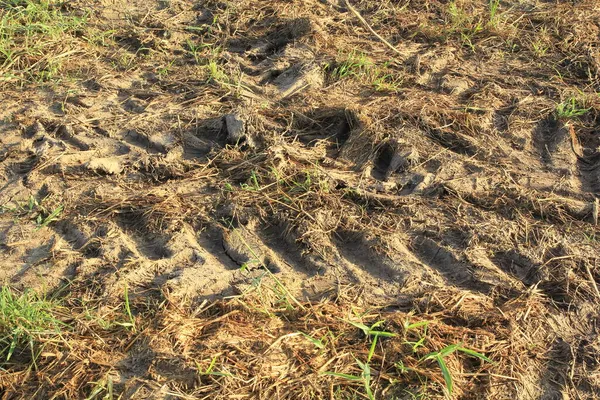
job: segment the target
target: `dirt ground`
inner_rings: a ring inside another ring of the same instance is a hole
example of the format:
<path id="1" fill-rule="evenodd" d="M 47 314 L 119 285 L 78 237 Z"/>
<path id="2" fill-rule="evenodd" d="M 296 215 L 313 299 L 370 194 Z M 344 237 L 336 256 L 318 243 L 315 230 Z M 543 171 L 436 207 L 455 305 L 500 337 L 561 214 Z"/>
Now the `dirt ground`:
<path id="1" fill-rule="evenodd" d="M 0 224 L 0 282 L 20 294 L 29 289 L 58 301 L 54 314 L 64 325 L 55 335 L 36 334 L 37 355 L 24 348 L 0 367 L 0 385 L 4 399 L 179 399 L 415 399 L 594 399 L 600 397 L 598 197 L 600 193 L 600 8 L 595 0 L 381 0 L 286 0 L 264 1 L 114 0 L 57 2 L 0 0 Z M 378 321 L 385 336 L 363 330 Z"/>

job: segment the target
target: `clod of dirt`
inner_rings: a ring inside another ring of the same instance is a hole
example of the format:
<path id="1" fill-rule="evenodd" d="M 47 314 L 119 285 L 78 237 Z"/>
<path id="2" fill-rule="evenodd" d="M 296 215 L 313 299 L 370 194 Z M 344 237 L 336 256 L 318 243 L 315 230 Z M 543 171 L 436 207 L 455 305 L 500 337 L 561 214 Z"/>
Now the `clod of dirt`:
<path id="1" fill-rule="evenodd" d="M 307 46 L 300 44 L 288 46 L 271 57 L 265 59 L 253 68 L 258 76 L 258 85 L 262 86 L 269 95 L 277 100 L 281 100 L 298 93 L 308 88 L 315 88 L 322 87 L 324 82 L 324 75 L 322 70 L 317 63 L 315 59 L 315 53 Z"/>
<path id="2" fill-rule="evenodd" d="M 71 125 L 60 125 L 57 130 L 56 135 L 61 139 L 80 150 L 85 151 L 90 149 L 90 146 L 77 137 L 77 135 L 74 129 Z"/>
<path id="3" fill-rule="evenodd" d="M 321 69 L 316 65 L 310 64 L 308 65 L 294 65 L 279 75 L 273 82 L 277 87 L 281 99 L 286 98 L 298 93 L 303 90 L 310 87 L 321 87 L 324 82 L 324 77 Z"/>
<path id="4" fill-rule="evenodd" d="M 33 148 L 29 148 L 29 152 L 39 157 L 45 156 L 51 149 L 58 149 L 62 151 L 66 150 L 66 146 L 64 142 L 60 140 L 57 140 L 47 135 L 35 137 L 33 143 Z"/>
<path id="5" fill-rule="evenodd" d="M 297 40 L 309 34 L 312 29 L 311 21 L 307 18 L 298 18 L 287 22 L 267 36 L 270 43 L 268 50 L 272 52 L 276 52 L 295 40 Z"/>
<path id="6" fill-rule="evenodd" d="M 144 112 L 146 107 L 145 106 L 141 101 L 133 99 L 130 98 L 123 103 L 123 108 L 128 112 L 140 114 Z"/>
<path id="7" fill-rule="evenodd" d="M 124 140 L 128 143 L 135 146 L 143 149 L 147 151 L 151 151 L 166 154 L 167 150 L 164 144 L 160 142 L 162 138 L 160 134 L 149 136 L 144 133 L 141 133 L 134 130 L 130 130 L 124 133 Z"/>
<path id="8" fill-rule="evenodd" d="M 472 87 L 473 83 L 467 79 L 461 78 L 459 77 L 447 76 L 442 79 L 441 88 L 449 94 L 458 95 L 462 94 L 467 91 Z"/>
<path id="9" fill-rule="evenodd" d="M 244 228 L 236 228 L 223 234 L 223 246 L 226 253 L 231 259 L 239 265 L 243 265 L 252 262 L 258 264 L 254 266 L 260 266 L 261 259 L 263 255 L 259 248 L 258 244 L 251 234 Z"/>
<path id="10" fill-rule="evenodd" d="M 377 179 L 385 181 L 388 180 L 393 173 L 405 170 L 412 165 L 417 165 L 419 158 L 419 153 L 415 148 L 402 146 L 397 140 L 392 140 L 383 144 L 377 153 L 374 163 L 374 168 L 372 172 L 372 176 Z"/>
<path id="11" fill-rule="evenodd" d="M 107 158 L 97 158 L 90 161 L 84 166 L 91 171 L 113 175 L 119 174 L 123 169 L 123 167 L 120 162 L 118 158 L 114 157 Z"/>
<path id="12" fill-rule="evenodd" d="M 47 134 L 46 130 L 44 126 L 40 121 L 37 121 L 33 123 L 33 124 L 26 128 L 24 133 L 25 137 L 30 138 L 36 138 L 41 137 Z"/>
<path id="13" fill-rule="evenodd" d="M 70 96 L 65 100 L 69 103 L 75 106 L 85 108 L 90 108 L 93 106 L 93 102 L 90 99 L 83 96 Z"/>
<path id="14" fill-rule="evenodd" d="M 242 148 L 254 148 L 255 144 L 253 139 L 248 133 L 247 123 L 238 111 L 224 116 L 224 121 L 227 133 L 226 143 L 234 146 L 238 146 Z"/>
<path id="15" fill-rule="evenodd" d="M 258 237 L 257 237 L 245 227 L 239 227 L 223 233 L 223 247 L 227 256 L 240 266 L 244 266 L 250 270 L 258 268 L 267 268 L 272 272 L 277 272 L 281 269 L 271 263 L 271 258 L 268 254 L 268 250 Z"/>
<path id="16" fill-rule="evenodd" d="M 412 189 L 412 194 L 416 195 L 421 194 L 429 194 L 433 195 L 436 192 L 435 187 L 432 188 L 435 178 L 434 174 L 429 173 L 421 178 L 420 182 L 416 183 L 413 190 Z"/>

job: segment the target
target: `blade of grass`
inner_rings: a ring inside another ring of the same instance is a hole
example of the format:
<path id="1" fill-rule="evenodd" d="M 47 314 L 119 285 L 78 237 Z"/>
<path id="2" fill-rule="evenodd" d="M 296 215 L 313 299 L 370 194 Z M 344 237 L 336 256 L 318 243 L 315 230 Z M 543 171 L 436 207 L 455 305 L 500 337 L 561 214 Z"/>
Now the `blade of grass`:
<path id="1" fill-rule="evenodd" d="M 494 364 L 494 362 L 490 359 L 484 355 L 480 353 L 473 350 L 462 347 L 458 347 L 456 350 L 477 358 L 478 358 L 484 361 Z"/>
<path id="2" fill-rule="evenodd" d="M 372 341 L 368 355 L 367 362 L 371 362 L 370 361 L 374 354 L 376 348 L 377 340 L 377 336 L 375 336 Z"/>
<path id="3" fill-rule="evenodd" d="M 129 295 L 128 290 L 128 286 L 126 283 L 124 290 L 124 294 L 125 308 L 128 318 L 129 318 L 132 329 L 134 332 L 136 331 L 135 320 L 132 314 L 130 306 Z"/>
<path id="4" fill-rule="evenodd" d="M 435 358 L 439 365 L 445 382 L 447 391 L 451 395 L 453 391 L 453 382 L 451 374 L 443 358 L 439 353 Z"/>
<path id="5" fill-rule="evenodd" d="M 431 321 L 418 321 L 420 322 L 413 323 L 405 326 L 405 329 L 408 330 L 419 328 L 423 326 L 428 326 Z"/>
<path id="6" fill-rule="evenodd" d="M 320 349 L 324 349 L 325 348 L 325 344 L 322 341 L 302 332 L 299 332 L 300 334 L 308 340 L 316 347 Z"/>
<path id="7" fill-rule="evenodd" d="M 325 371 L 327 372 L 323 372 L 323 375 L 332 376 L 342 378 L 353 381 L 362 381 L 362 378 L 360 377 L 348 374 L 331 372 L 329 371 Z"/>

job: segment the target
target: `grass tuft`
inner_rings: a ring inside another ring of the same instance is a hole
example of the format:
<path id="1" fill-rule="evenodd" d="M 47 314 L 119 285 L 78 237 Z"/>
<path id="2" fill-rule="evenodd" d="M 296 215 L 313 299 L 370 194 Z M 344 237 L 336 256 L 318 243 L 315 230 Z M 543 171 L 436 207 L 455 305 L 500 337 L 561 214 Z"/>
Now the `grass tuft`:
<path id="1" fill-rule="evenodd" d="M 35 360 L 45 341 L 59 334 L 60 330 L 64 325 L 54 314 L 59 305 L 56 301 L 42 297 L 32 291 L 26 291 L 20 294 L 15 292 L 7 287 L 3 287 L 0 291 L 0 358 L 7 362 L 17 353 L 30 349 L 32 358 Z"/>
<path id="2" fill-rule="evenodd" d="M 353 51 L 345 58 L 338 62 L 333 66 L 326 65 L 326 70 L 330 70 L 332 78 L 336 80 L 340 80 L 349 77 L 356 76 L 360 76 L 368 72 L 373 67 L 373 63 L 369 60 L 365 54 L 357 53 Z"/>
<path id="3" fill-rule="evenodd" d="M 586 108 L 574 97 L 572 97 L 557 105 L 556 109 L 556 113 L 557 119 L 562 120 L 566 120 L 582 116 L 586 114 L 591 108 Z"/>
<path id="4" fill-rule="evenodd" d="M 37 82 L 52 80 L 60 74 L 62 64 L 74 52 L 65 46 L 68 37 L 84 27 L 86 22 L 85 17 L 64 14 L 58 3 L 44 0 L 1 0 L 0 5 L 0 81 L 12 81 L 31 80 Z"/>

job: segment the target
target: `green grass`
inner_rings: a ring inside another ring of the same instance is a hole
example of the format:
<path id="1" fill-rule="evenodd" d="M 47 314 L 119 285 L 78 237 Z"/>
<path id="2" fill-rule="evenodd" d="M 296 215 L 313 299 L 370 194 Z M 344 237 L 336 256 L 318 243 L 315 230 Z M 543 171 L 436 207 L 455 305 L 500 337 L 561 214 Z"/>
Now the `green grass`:
<path id="1" fill-rule="evenodd" d="M 445 384 L 445 388 L 448 395 L 452 394 L 454 388 L 454 384 L 451 372 L 447 365 L 445 358 L 455 352 L 461 352 L 469 356 L 477 358 L 486 362 L 493 363 L 489 358 L 482 354 L 473 350 L 464 347 L 460 344 L 451 344 L 438 351 L 427 354 L 421 357 L 419 363 L 431 360 L 436 361 L 441 371 Z M 417 341 L 411 341 L 405 340 L 404 343 L 411 346 L 414 353 L 417 353 L 421 347 L 424 347 L 427 337 L 427 332 L 430 324 L 434 323 L 434 321 L 420 321 L 415 323 L 411 323 L 407 320 L 404 325 L 405 332 L 414 331 L 420 331 Z M 414 369 L 408 368 L 401 362 L 396 364 L 397 370 L 401 373 L 405 373 L 409 371 L 417 372 Z"/>
<path id="2" fill-rule="evenodd" d="M 42 210 L 38 215 L 36 221 L 37 226 L 36 229 L 37 230 L 41 229 L 47 226 L 51 223 L 57 221 L 64 208 L 64 205 L 59 205 L 50 212 L 49 213 L 42 209 Z"/>
<path id="3" fill-rule="evenodd" d="M 40 203 L 34 196 L 30 195 L 27 201 L 22 202 L 14 201 L 12 206 L 8 206 L 6 205 L 0 206 L 0 214 L 7 213 L 13 213 L 16 219 L 25 218 L 34 221 L 36 226 L 35 231 L 39 230 L 46 227 L 50 224 L 59 220 L 61 215 L 64 210 L 64 205 L 61 204 L 49 210 L 44 206 L 45 198 Z"/>
<path id="4" fill-rule="evenodd" d="M 34 211 L 39 206 L 39 202 L 37 200 L 34 196 L 30 195 L 27 200 L 23 202 L 13 201 L 14 206 L 4 205 L 0 206 L 0 213 L 13 213 L 19 215 L 25 215 L 30 213 Z"/>
<path id="5" fill-rule="evenodd" d="M 404 343 L 411 346 L 413 353 L 417 353 L 420 347 L 423 347 L 427 337 L 427 332 L 429 325 L 432 321 L 420 321 L 415 323 L 411 323 L 407 320 L 404 325 L 405 332 L 408 332 L 412 330 L 418 330 L 422 328 L 421 333 L 416 341 L 411 341 L 405 340 Z"/>
<path id="6" fill-rule="evenodd" d="M 259 175 L 256 171 L 251 171 L 250 175 L 246 182 L 239 185 L 240 190 L 248 192 L 267 192 L 267 190 L 276 191 L 282 201 L 289 202 L 294 202 L 294 198 L 299 194 L 318 193 L 329 193 L 331 190 L 330 185 L 323 172 L 316 167 L 312 169 L 306 169 L 290 175 L 284 175 L 273 166 L 268 174 Z M 229 183 L 224 183 L 224 190 L 228 192 L 234 192 L 236 187 Z"/>
<path id="7" fill-rule="evenodd" d="M 227 372 L 219 371 L 215 369 L 216 365 L 219 355 L 214 355 L 209 364 L 206 368 L 201 367 L 201 365 L 196 361 L 197 372 L 199 376 L 207 376 L 228 377 L 232 377 L 233 375 Z"/>
<path id="8" fill-rule="evenodd" d="M 206 73 L 208 81 L 217 83 L 226 86 L 231 86 L 234 80 L 229 76 L 219 61 L 222 50 L 221 46 L 209 43 L 196 43 L 193 41 L 188 39 L 185 47 L 189 55 L 194 59 L 195 63 L 203 67 Z"/>
<path id="9" fill-rule="evenodd" d="M 452 375 L 444 359 L 451 354 L 457 351 L 490 363 L 494 362 L 484 355 L 473 350 L 462 347 L 460 344 L 452 344 L 436 352 L 431 353 L 423 357 L 420 361 L 433 360 L 437 361 L 443 376 L 448 394 L 451 395 L 454 387 Z"/>
<path id="10" fill-rule="evenodd" d="M 536 39 L 538 40 L 532 42 L 531 45 L 533 51 L 538 58 L 540 58 L 544 57 L 547 53 L 549 49 L 549 45 L 548 45 L 540 39 Z"/>
<path id="11" fill-rule="evenodd" d="M 344 58 L 337 62 L 334 66 L 326 65 L 325 69 L 329 71 L 332 77 L 336 80 L 340 80 L 352 76 L 360 76 L 365 74 L 373 67 L 373 63 L 369 60 L 365 54 L 361 53 L 357 53 L 353 51 Z"/>
<path id="12" fill-rule="evenodd" d="M 210 46 L 202 43 L 198 44 L 193 41 L 188 39 L 185 46 L 188 53 L 194 60 L 198 64 L 204 64 L 206 63 L 203 57 L 203 50 Z"/>
<path id="13" fill-rule="evenodd" d="M 128 327 L 135 333 L 136 331 L 136 322 L 131 310 L 130 302 L 128 285 L 126 284 L 124 288 L 124 308 L 128 318 L 129 322 L 120 324 L 120 325 Z"/>
<path id="14" fill-rule="evenodd" d="M 17 81 L 22 80 L 47 81 L 57 77 L 63 64 L 75 52 L 64 45 L 69 35 L 81 29 L 85 24 L 85 18 L 65 14 L 61 11 L 58 3 L 45 0 L 0 0 L 0 81 Z"/>
<path id="15" fill-rule="evenodd" d="M 206 66 L 206 69 L 208 73 L 210 81 L 213 81 L 219 83 L 223 83 L 227 84 L 230 80 L 227 74 L 219 63 L 215 59 L 211 59 Z"/>
<path id="16" fill-rule="evenodd" d="M 375 396 L 372 390 L 371 385 L 372 378 L 371 369 L 368 362 L 364 362 L 364 363 L 357 359 L 355 359 L 361 371 L 361 375 L 355 375 L 342 373 L 338 373 L 329 371 L 324 372 L 323 375 L 327 375 L 344 379 L 355 382 L 359 382 L 363 385 L 366 395 L 369 400 L 375 400 Z"/>
<path id="17" fill-rule="evenodd" d="M 384 331 L 379 329 L 384 323 L 384 321 L 379 321 L 370 326 L 360 323 L 349 321 L 345 321 L 360 329 L 367 337 L 372 339 L 366 362 L 356 361 L 361 371 L 360 375 L 327 371 L 323 374 L 362 384 L 367 398 L 371 400 L 375 399 L 372 387 L 371 388 L 372 378 L 371 369 L 369 364 L 374 354 L 378 337 L 393 338 L 399 336 L 396 333 Z M 432 360 L 436 361 L 441 371 L 445 385 L 445 389 L 448 396 L 452 395 L 454 388 L 454 384 L 452 373 L 445 360 L 449 356 L 455 352 L 459 352 L 486 362 L 493 363 L 488 357 L 476 351 L 464 347 L 460 344 L 451 344 L 438 351 L 429 353 L 419 358 L 419 364 Z M 414 354 L 424 345 L 427 335 L 427 331 L 429 324 L 433 321 L 421 321 L 414 323 L 410 323 L 406 321 L 403 328 L 405 332 L 422 330 L 420 338 L 417 342 L 404 341 L 404 343 L 411 346 Z M 395 364 L 397 370 L 400 374 L 404 374 L 410 371 L 419 375 L 419 370 L 405 366 L 402 359 Z"/>
<path id="18" fill-rule="evenodd" d="M 249 191 L 257 191 L 261 190 L 261 186 L 259 182 L 259 177 L 256 172 L 257 171 L 252 171 L 247 183 L 242 183 L 240 186 L 242 190 Z"/>
<path id="19" fill-rule="evenodd" d="M 386 63 L 381 67 L 375 68 L 371 75 L 371 80 L 372 84 L 376 91 L 381 92 L 398 93 L 404 80 L 399 74 L 390 72 L 388 70 L 388 64 Z"/>
<path id="20" fill-rule="evenodd" d="M 106 377 L 97 382 L 89 382 L 94 385 L 94 386 L 89 396 L 84 399 L 87 400 L 94 400 L 99 399 L 106 400 L 110 400 L 114 399 L 113 388 L 113 381 L 112 377 L 107 375 Z M 104 396 L 100 397 L 101 394 L 104 394 Z"/>
<path id="21" fill-rule="evenodd" d="M 168 64 L 162 66 L 157 69 L 157 74 L 160 78 L 164 78 L 168 76 L 172 70 L 175 62 L 175 60 L 171 60 Z"/>
<path id="22" fill-rule="evenodd" d="M 555 109 L 557 119 L 562 120 L 566 120 L 582 116 L 586 114 L 591 108 L 585 108 L 583 104 L 573 96 L 565 101 L 557 105 L 556 110 Z"/>
<path id="23" fill-rule="evenodd" d="M 500 0 L 490 0 L 488 5 L 489 9 L 489 18 L 488 25 L 494 28 L 498 28 L 501 19 L 501 15 L 499 11 L 500 5 Z"/>
<path id="24" fill-rule="evenodd" d="M 0 357 L 3 362 L 8 362 L 15 353 L 29 349 L 34 362 L 44 342 L 57 336 L 66 325 L 56 318 L 55 313 L 59 305 L 56 301 L 38 295 L 32 291 L 26 291 L 19 294 L 5 286 L 0 291 Z"/>
<path id="25" fill-rule="evenodd" d="M 370 326 L 365 325 L 362 323 L 347 321 L 349 323 L 358 328 L 362 330 L 366 337 L 372 337 L 372 340 L 367 359 L 367 362 L 370 362 L 374 354 L 377 343 L 379 337 L 386 337 L 388 338 L 397 336 L 396 334 L 389 332 L 376 329 L 380 327 L 386 322 L 384 321 L 379 321 Z"/>
<path id="26" fill-rule="evenodd" d="M 450 22 L 447 28 L 448 32 L 458 34 L 461 40 L 463 45 L 469 47 L 475 53 L 475 47 L 473 40 L 476 35 L 484 29 L 484 24 L 481 18 L 471 14 L 465 10 L 455 2 L 451 2 L 448 6 L 447 11 Z"/>
<path id="27" fill-rule="evenodd" d="M 386 62 L 381 64 L 377 64 L 372 61 L 363 53 L 358 53 L 353 51 L 348 54 L 339 58 L 335 63 L 325 65 L 324 69 L 333 81 L 337 81 L 349 78 L 356 78 L 371 85 L 377 92 L 399 92 L 403 79 L 399 73 L 390 68 L 390 63 Z"/>

